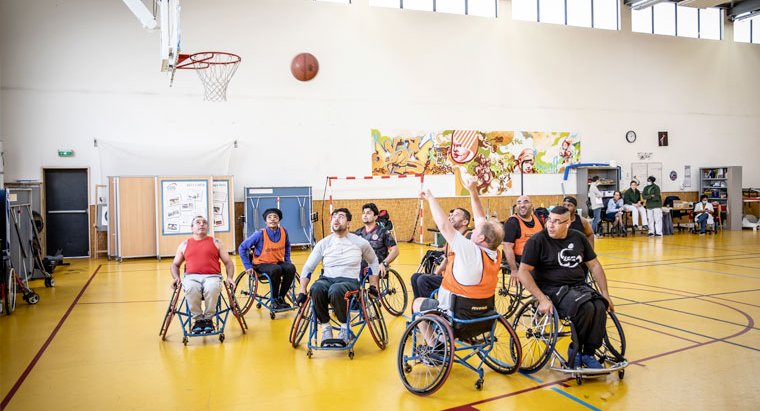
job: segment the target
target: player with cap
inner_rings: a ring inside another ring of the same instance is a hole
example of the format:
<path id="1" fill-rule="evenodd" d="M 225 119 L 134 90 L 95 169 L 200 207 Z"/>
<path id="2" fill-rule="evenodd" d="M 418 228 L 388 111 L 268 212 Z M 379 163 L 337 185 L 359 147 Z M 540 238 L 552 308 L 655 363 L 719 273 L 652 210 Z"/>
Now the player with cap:
<path id="1" fill-rule="evenodd" d="M 258 230 L 240 244 L 238 251 L 242 262 L 249 275 L 253 274 L 254 269 L 260 273 L 267 273 L 271 280 L 271 295 L 274 300 L 274 308 L 281 309 L 291 308 L 284 298 L 288 292 L 295 276 L 296 269 L 291 260 L 291 247 L 287 230 L 279 224 L 283 216 L 281 210 L 274 208 L 264 210 L 263 217 L 267 227 Z M 248 254 L 250 249 L 253 262 Z"/>

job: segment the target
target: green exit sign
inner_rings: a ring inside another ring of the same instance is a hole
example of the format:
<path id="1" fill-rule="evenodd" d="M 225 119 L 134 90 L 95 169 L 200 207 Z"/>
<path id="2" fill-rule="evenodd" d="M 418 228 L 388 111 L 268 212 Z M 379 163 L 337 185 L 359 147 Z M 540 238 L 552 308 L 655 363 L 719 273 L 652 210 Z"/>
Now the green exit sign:
<path id="1" fill-rule="evenodd" d="M 73 157 L 74 155 L 74 151 L 69 149 L 70 150 L 65 150 L 59 149 L 58 152 L 58 156 L 61 157 Z"/>

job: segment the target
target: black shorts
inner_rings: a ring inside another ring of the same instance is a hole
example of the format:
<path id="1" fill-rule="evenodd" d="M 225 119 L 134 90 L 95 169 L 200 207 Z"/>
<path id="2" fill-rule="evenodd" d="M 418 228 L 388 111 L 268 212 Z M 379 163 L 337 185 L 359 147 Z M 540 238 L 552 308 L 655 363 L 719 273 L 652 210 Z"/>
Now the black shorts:
<path id="1" fill-rule="evenodd" d="M 420 306 L 420 312 L 423 312 L 433 310 L 437 310 L 439 306 L 439 301 L 436 299 L 429 298 L 425 298 L 422 302 Z"/>

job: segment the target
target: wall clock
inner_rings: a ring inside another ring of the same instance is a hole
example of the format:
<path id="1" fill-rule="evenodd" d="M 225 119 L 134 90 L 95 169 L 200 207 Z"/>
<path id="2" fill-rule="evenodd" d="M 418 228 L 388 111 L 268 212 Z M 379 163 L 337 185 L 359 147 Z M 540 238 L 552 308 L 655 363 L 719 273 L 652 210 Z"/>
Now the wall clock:
<path id="1" fill-rule="evenodd" d="M 634 143 L 635 142 L 637 137 L 636 133 L 632 130 L 631 130 L 627 132 L 625 136 L 627 142 L 632 143 Z"/>

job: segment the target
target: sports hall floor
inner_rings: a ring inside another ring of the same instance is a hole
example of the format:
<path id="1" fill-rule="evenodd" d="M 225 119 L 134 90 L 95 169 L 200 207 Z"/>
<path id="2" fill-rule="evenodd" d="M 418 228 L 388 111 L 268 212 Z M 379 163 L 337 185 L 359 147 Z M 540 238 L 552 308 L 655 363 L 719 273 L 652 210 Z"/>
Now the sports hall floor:
<path id="1" fill-rule="evenodd" d="M 622 382 L 614 374 L 579 386 L 559 374 L 545 369 L 533 375 L 503 376 L 487 370 L 483 391 L 474 390 L 475 374 L 456 364 L 442 390 L 424 399 L 406 392 L 397 375 L 395 358 L 405 319 L 387 316 L 391 342 L 386 351 L 379 351 L 368 334 L 361 335 L 353 361 L 344 353 L 319 351 L 309 360 L 305 348 L 292 349 L 287 341 L 293 313 L 270 320 L 268 313 L 252 309 L 247 316 L 250 332 L 243 336 L 235 323 L 228 323 L 224 344 L 212 337 L 195 338 L 185 347 L 175 320 L 164 343 L 157 334 L 169 299 L 169 259 L 128 260 L 121 263 L 104 260 L 69 260 L 70 266 L 57 269 L 55 289 L 32 283 L 41 296 L 39 305 L 29 306 L 19 299 L 17 311 L 10 316 L 0 316 L 0 394 L 6 410 L 84 410 L 99 409 L 182 410 L 283 409 L 368 410 L 451 409 L 471 410 L 522 409 L 614 409 L 637 410 L 756 409 L 760 396 L 756 379 L 760 365 L 760 333 L 754 317 L 760 318 L 760 232 L 729 231 L 713 236 L 682 234 L 656 239 L 643 236 L 598 240 L 597 246 L 627 338 L 627 356 L 631 363 Z M 395 268 L 408 279 L 426 248 L 403 243 Z M 296 251 L 293 257 L 299 269 L 307 257 L 307 251 Z"/>

